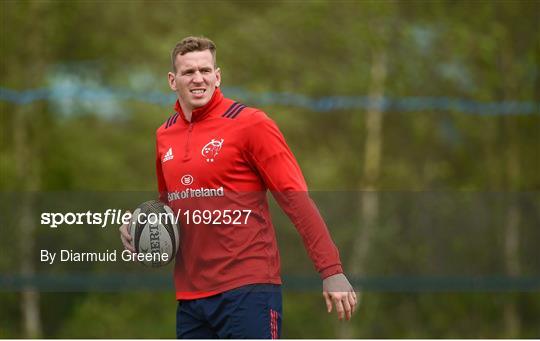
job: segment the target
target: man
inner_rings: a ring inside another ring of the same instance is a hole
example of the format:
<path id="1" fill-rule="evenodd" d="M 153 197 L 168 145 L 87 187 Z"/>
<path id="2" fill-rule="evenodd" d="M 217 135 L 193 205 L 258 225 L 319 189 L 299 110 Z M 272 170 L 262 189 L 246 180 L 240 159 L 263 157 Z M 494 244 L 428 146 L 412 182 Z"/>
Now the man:
<path id="1" fill-rule="evenodd" d="M 278 250 L 267 202 L 266 191 L 270 190 L 281 207 L 290 218 L 301 235 L 309 255 L 323 280 L 323 294 L 329 313 L 335 305 L 339 319 L 350 319 L 357 303 L 356 294 L 343 273 L 338 252 L 316 207 L 309 197 L 306 184 L 299 167 L 277 126 L 263 112 L 224 97 L 220 90 L 221 74 L 216 65 L 216 49 L 213 41 L 200 37 L 187 37 L 175 46 L 171 56 L 172 72 L 168 73 L 169 86 L 178 96 L 174 113 L 157 131 L 156 166 L 160 199 L 177 211 L 184 212 L 180 226 L 181 243 L 175 266 L 176 297 L 179 302 L 177 314 L 177 338 L 279 338 L 281 333 L 281 294 Z M 120 228 L 122 242 L 127 249 L 134 251 L 126 224 Z M 210 219 L 195 219 L 196 211 L 204 217 Z"/>

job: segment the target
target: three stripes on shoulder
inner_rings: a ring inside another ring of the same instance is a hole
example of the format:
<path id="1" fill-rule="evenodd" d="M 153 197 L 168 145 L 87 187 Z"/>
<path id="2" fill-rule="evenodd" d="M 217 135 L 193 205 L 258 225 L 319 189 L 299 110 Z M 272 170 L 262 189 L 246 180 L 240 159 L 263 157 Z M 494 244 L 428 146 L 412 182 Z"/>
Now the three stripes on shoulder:
<path id="1" fill-rule="evenodd" d="M 243 104 L 238 102 L 234 102 L 221 116 L 222 117 L 230 119 L 235 119 L 247 106 Z M 176 123 L 179 116 L 179 113 L 175 113 L 174 115 L 170 116 L 166 123 L 165 128 L 166 129 Z"/>
<path id="2" fill-rule="evenodd" d="M 238 102 L 236 102 L 232 104 L 222 116 L 223 117 L 227 118 L 232 119 L 236 118 L 244 108 L 246 108 L 247 107 L 243 104 Z"/>

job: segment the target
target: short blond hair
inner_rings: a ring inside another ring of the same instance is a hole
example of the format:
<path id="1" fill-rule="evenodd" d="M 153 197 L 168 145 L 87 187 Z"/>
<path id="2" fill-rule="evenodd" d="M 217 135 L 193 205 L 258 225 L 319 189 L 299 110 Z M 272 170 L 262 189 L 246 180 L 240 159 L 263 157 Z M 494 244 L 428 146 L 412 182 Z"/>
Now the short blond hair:
<path id="1" fill-rule="evenodd" d="M 185 38 L 178 42 L 172 51 L 171 55 L 172 71 L 177 72 L 175 62 L 177 55 L 183 55 L 190 52 L 198 51 L 202 51 L 209 50 L 213 56 L 214 64 L 214 68 L 216 65 L 216 47 L 215 43 L 211 40 L 205 37 L 200 37 L 190 36 Z"/>

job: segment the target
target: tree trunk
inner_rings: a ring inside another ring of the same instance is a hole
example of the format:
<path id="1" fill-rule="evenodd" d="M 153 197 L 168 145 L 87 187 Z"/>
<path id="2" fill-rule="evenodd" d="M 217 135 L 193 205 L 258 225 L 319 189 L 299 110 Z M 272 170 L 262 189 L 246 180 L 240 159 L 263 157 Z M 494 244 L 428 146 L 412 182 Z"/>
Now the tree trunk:
<path id="1" fill-rule="evenodd" d="M 14 141 L 15 163 L 20 186 L 16 189 L 20 191 L 22 199 L 19 206 L 20 210 L 18 219 L 20 264 L 20 273 L 23 278 L 32 278 L 35 274 L 34 258 L 35 236 L 36 227 L 33 220 L 34 212 L 34 199 L 37 191 L 40 186 L 39 175 L 39 158 L 32 151 L 32 144 L 27 133 L 29 126 L 27 116 L 32 113 L 24 108 L 15 111 L 14 128 Z M 20 305 L 21 303 L 21 308 L 23 327 L 23 336 L 26 338 L 38 338 L 42 337 L 42 331 L 39 302 L 40 298 L 39 293 L 33 285 L 29 284 L 22 288 Z"/>
<path id="2" fill-rule="evenodd" d="M 382 106 L 384 94 L 384 87 L 387 71 L 387 66 L 386 55 L 384 51 L 377 51 L 373 56 L 373 60 L 370 74 L 371 78 L 370 90 L 369 94 L 370 100 L 370 105 L 366 113 L 366 136 L 364 156 L 364 166 L 360 189 L 360 225 L 354 241 L 352 257 L 349 263 L 350 265 L 348 272 L 352 278 L 359 278 L 365 274 L 365 266 L 368 255 L 369 247 L 372 234 L 378 219 L 379 211 L 379 198 L 376 190 L 380 171 L 382 144 L 383 140 L 382 138 L 383 116 Z M 348 324 L 343 326 L 339 329 L 340 338 L 353 338 L 354 332 L 351 325 Z"/>
<path id="3" fill-rule="evenodd" d="M 508 193 L 507 208 L 506 225 L 504 233 L 504 245 L 505 267 L 507 275 L 511 277 L 518 277 L 521 271 L 519 257 L 520 233 L 519 227 L 521 218 L 519 203 L 519 193 L 514 190 L 519 188 L 520 169 L 519 150 L 516 145 L 518 143 L 513 139 L 518 139 L 518 135 L 514 133 L 516 129 L 515 124 L 518 122 L 507 122 L 506 126 L 509 131 L 509 145 L 507 149 L 507 172 L 508 178 L 507 185 L 511 191 Z M 504 310 L 504 315 L 505 337 L 510 338 L 519 338 L 521 327 L 516 301 L 516 297 L 513 295 L 505 305 Z"/>
<path id="4" fill-rule="evenodd" d="M 361 189 L 361 194 L 360 209 L 362 225 L 357 238 L 355 242 L 351 267 L 352 275 L 356 277 L 363 275 L 365 271 L 364 267 L 368 253 L 371 236 L 378 217 L 378 208 L 379 200 L 377 191 L 377 183 L 379 176 L 380 170 L 382 143 L 382 127 L 383 121 L 382 102 L 384 94 L 384 84 L 386 77 L 386 55 L 382 52 L 374 54 L 374 59 L 371 71 L 371 85 L 370 94 L 371 104 L 366 114 L 366 135 L 364 167 Z"/>
<path id="5" fill-rule="evenodd" d="M 504 160 L 506 165 L 505 188 L 507 192 L 507 205 L 506 224 L 504 234 L 504 259 L 506 274 L 510 277 L 519 277 L 521 272 L 519 256 L 520 244 L 520 231 L 519 227 L 521 218 L 521 214 L 519 204 L 521 186 L 520 184 L 521 172 L 519 139 L 520 141 L 519 121 L 514 117 L 510 116 L 504 118 L 505 135 L 508 142 L 504 149 Z M 504 79 L 504 83 L 501 88 L 501 92 L 503 100 L 510 100 L 520 93 L 519 83 L 515 76 L 513 69 L 516 63 L 514 56 L 514 46 L 509 42 L 500 57 L 501 72 L 505 75 Z M 521 322 L 517 305 L 518 295 L 511 295 L 506 303 L 504 307 L 504 329 L 505 337 L 510 338 L 519 338 L 521 333 Z"/>
<path id="6" fill-rule="evenodd" d="M 519 226 L 521 217 L 519 208 L 516 202 L 518 198 L 510 198 L 511 203 L 508 212 L 506 224 L 504 249 L 505 255 L 505 265 L 507 273 L 510 277 L 518 277 L 520 272 L 519 253 Z M 520 336 L 521 325 L 517 308 L 516 297 L 512 296 L 509 301 L 505 304 L 504 311 L 505 338 L 519 338 Z"/>

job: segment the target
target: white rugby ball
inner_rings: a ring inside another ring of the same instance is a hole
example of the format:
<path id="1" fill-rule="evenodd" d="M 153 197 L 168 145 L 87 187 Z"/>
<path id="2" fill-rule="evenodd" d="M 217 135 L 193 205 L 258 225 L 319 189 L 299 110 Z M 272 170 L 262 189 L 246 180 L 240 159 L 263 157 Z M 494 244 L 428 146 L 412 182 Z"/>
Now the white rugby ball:
<path id="1" fill-rule="evenodd" d="M 179 246 L 179 230 L 175 220 L 174 213 L 170 207 L 159 201 L 155 200 L 151 200 L 143 203 L 136 208 L 133 213 L 130 224 L 130 231 L 133 243 L 137 254 L 135 258 L 147 266 L 158 267 L 168 264 L 176 256 Z"/>

